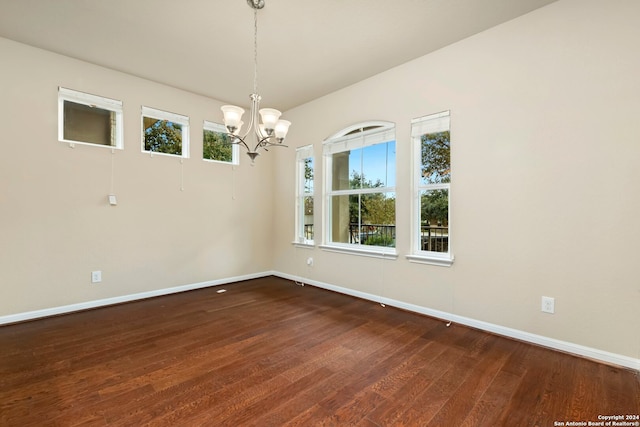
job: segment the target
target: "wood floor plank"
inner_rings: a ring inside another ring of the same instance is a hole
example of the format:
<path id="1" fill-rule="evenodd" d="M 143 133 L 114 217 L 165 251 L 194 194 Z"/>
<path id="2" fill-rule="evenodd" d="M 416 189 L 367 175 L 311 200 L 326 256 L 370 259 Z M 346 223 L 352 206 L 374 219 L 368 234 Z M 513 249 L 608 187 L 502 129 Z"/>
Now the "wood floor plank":
<path id="1" fill-rule="evenodd" d="M 434 426 L 439 426 L 447 424 L 456 425 L 461 425 L 467 417 L 475 405 L 482 397 L 504 365 L 512 346 L 508 345 L 507 341 L 503 339 L 498 339 L 493 337 L 488 341 L 495 345 L 483 345 L 485 352 L 484 357 L 478 359 L 478 363 L 471 368 L 474 374 L 468 376 L 457 390 L 428 423 Z M 478 357 L 477 353 L 473 349 L 470 353 Z"/>
<path id="2" fill-rule="evenodd" d="M 460 358 L 456 364 L 446 369 L 443 375 L 433 382 L 421 393 L 416 398 L 410 408 L 402 412 L 393 422 L 401 424 L 410 425 L 418 419 L 420 420 L 420 424 L 425 425 L 442 409 L 449 400 L 453 398 L 467 378 L 471 375 L 473 369 L 476 364 L 476 360 L 465 355 Z"/>
<path id="3" fill-rule="evenodd" d="M 317 406 L 317 402 L 340 387 L 348 378 L 349 373 L 346 371 L 338 371 L 318 381 L 307 389 L 288 400 L 279 402 L 277 406 L 271 406 L 269 410 L 262 415 L 251 420 L 247 425 L 259 427 L 266 426 L 281 426 L 286 424 L 299 425 L 311 425 L 312 421 L 306 422 L 304 419 L 305 415 L 313 413 Z M 312 416 L 311 420 L 316 420 L 328 416 L 328 412 L 321 416 Z"/>
<path id="4" fill-rule="evenodd" d="M 291 382 L 283 389 L 273 387 L 269 387 L 268 392 L 258 399 L 254 399 L 248 404 L 247 409 L 239 410 L 235 408 L 227 414 L 226 418 L 221 421 L 230 425 L 247 425 L 255 418 L 257 414 L 262 414 L 270 411 L 275 402 L 279 403 L 284 401 L 288 403 L 294 400 L 297 395 L 309 390 L 317 384 L 334 373 L 328 369 L 323 367 L 306 375 L 293 382 Z M 216 414 L 215 419 L 216 423 L 220 423 L 220 416 Z"/>
<path id="5" fill-rule="evenodd" d="M 431 361 L 423 366 L 421 370 L 415 375 L 404 383 L 395 394 L 396 398 L 388 400 L 379 406 L 369 414 L 367 418 L 381 425 L 390 425 L 416 404 L 416 400 L 429 388 L 434 384 L 456 365 L 463 354 L 459 349 L 439 344 L 446 349 L 441 352 Z"/>
<path id="6" fill-rule="evenodd" d="M 0 327 L 0 426 L 142 426 L 222 425 L 265 426 L 355 425 L 364 426 L 546 426 L 558 421 L 596 421 L 598 414 L 640 414 L 640 380 L 637 372 L 594 362 L 454 324 L 448 328 L 443 321 L 309 286 L 300 287 L 284 279 L 269 277 L 226 285 L 224 294 L 216 292 L 221 288 L 210 288 Z"/>
<path id="7" fill-rule="evenodd" d="M 503 406 L 510 400 L 521 381 L 521 377 L 518 377 L 513 374 L 503 370 L 502 369 L 494 378 L 490 385 L 481 397 L 472 403 L 474 405 L 460 425 L 460 427 L 489 427 L 501 425 L 498 421 L 503 411 Z"/>

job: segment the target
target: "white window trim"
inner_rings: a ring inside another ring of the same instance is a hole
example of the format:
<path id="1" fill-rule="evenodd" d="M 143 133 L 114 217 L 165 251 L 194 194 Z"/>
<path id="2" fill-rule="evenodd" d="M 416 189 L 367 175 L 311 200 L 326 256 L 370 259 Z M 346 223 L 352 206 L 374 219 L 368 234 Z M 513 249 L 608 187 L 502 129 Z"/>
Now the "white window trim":
<path id="1" fill-rule="evenodd" d="M 396 248 L 368 245 L 357 245 L 346 243 L 332 242 L 325 244 L 319 245 L 320 249 L 330 252 L 342 253 L 377 258 L 389 258 L 396 259 L 398 255 Z"/>
<path id="2" fill-rule="evenodd" d="M 294 241 L 290 243 L 295 247 L 302 248 L 311 249 L 315 248 L 315 242 L 313 241 L 308 241 L 314 243 L 303 243 Z"/>
<path id="3" fill-rule="evenodd" d="M 313 148 L 313 144 L 296 148 L 296 182 L 295 221 L 295 232 L 293 244 L 302 247 L 313 247 L 315 244 L 315 239 L 306 239 L 304 233 L 304 197 L 312 197 L 314 200 L 314 216 L 315 218 L 315 171 L 316 165 Z M 313 163 L 314 175 L 314 181 L 313 192 L 308 192 L 304 191 L 304 185 L 305 181 L 304 172 L 304 160 L 311 157 L 314 161 Z M 314 237 L 316 236 L 315 222 L 314 217 Z"/>
<path id="4" fill-rule="evenodd" d="M 332 196 L 346 195 L 397 192 L 396 187 L 389 186 L 363 189 L 332 190 L 332 177 L 329 172 L 332 168 L 332 154 L 373 145 L 395 139 L 395 123 L 384 121 L 369 121 L 359 123 L 348 127 L 336 133 L 324 140 L 323 145 L 323 174 L 324 178 L 323 193 L 323 216 L 322 220 L 323 234 L 323 243 L 318 247 L 326 251 L 380 258 L 397 258 L 398 254 L 396 247 L 388 247 L 335 242 L 331 240 L 332 225 L 331 220 L 331 200 Z M 347 135 L 354 130 L 371 126 L 378 126 L 383 127 L 351 135 Z"/>
<path id="5" fill-rule="evenodd" d="M 90 146 L 124 150 L 123 125 L 123 105 L 122 101 L 112 99 L 73 90 L 61 87 L 58 88 L 58 140 L 72 145 L 79 144 Z M 105 145 L 73 140 L 68 140 L 64 138 L 64 102 L 67 101 L 92 107 L 97 107 L 106 110 L 114 112 L 116 117 L 115 130 L 115 145 Z"/>
<path id="6" fill-rule="evenodd" d="M 454 261 L 454 256 L 446 253 L 446 256 L 438 256 L 438 253 L 432 252 L 426 252 L 430 255 L 421 255 L 411 254 L 405 255 L 405 258 L 411 262 L 421 264 L 450 267 Z"/>
<path id="7" fill-rule="evenodd" d="M 224 164 L 239 165 L 239 144 L 232 144 L 232 161 L 230 162 L 212 159 L 207 159 L 203 158 L 203 160 L 207 162 Z M 203 132 L 206 130 L 216 132 L 225 133 L 229 133 L 224 125 L 204 120 L 203 125 Z M 203 137 L 203 148 L 204 146 L 204 135 Z"/>
<path id="8" fill-rule="evenodd" d="M 141 111 L 141 149 L 143 153 L 147 153 L 153 155 L 153 156 L 158 155 L 183 158 L 189 158 L 189 136 L 190 132 L 189 117 L 149 107 L 142 106 Z M 182 125 L 182 155 L 178 155 L 145 150 L 144 125 L 144 117 L 155 118 L 153 119 L 165 120 Z"/>
<path id="9" fill-rule="evenodd" d="M 451 188 L 450 183 L 443 183 L 423 185 L 420 181 L 422 161 L 421 150 L 421 136 L 427 133 L 433 133 L 450 130 L 450 110 L 437 113 L 411 120 L 411 132 L 413 147 L 412 153 L 413 157 L 413 198 L 412 221 L 412 253 L 405 256 L 411 262 L 432 265 L 450 267 L 454 261 L 452 248 L 451 196 Z M 448 221 L 448 252 L 421 251 L 421 226 L 420 222 L 421 216 L 421 204 L 420 193 L 424 190 L 435 190 L 439 189 L 448 189 L 449 216 Z"/>

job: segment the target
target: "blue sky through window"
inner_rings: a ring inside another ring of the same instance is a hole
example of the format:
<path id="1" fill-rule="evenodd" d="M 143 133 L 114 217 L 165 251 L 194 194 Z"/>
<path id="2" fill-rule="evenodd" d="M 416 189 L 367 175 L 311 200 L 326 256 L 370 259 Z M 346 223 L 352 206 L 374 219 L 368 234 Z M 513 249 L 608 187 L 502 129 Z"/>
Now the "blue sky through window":
<path id="1" fill-rule="evenodd" d="M 395 141 L 390 141 L 384 143 L 376 144 L 353 150 L 349 153 L 349 177 L 352 178 L 354 170 L 359 174 L 364 174 L 365 180 L 374 184 L 379 180 L 385 187 L 392 187 L 396 185 L 396 145 Z"/>

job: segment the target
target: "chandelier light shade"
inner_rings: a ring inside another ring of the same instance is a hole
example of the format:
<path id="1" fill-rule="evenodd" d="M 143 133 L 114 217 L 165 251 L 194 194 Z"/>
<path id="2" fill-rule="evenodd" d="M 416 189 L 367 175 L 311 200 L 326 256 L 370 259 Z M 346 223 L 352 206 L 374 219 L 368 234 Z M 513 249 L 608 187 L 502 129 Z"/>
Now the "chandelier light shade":
<path id="1" fill-rule="evenodd" d="M 268 152 L 268 147 L 287 147 L 282 144 L 288 132 L 291 122 L 280 119 L 281 112 L 272 108 L 260 108 L 261 97 L 257 90 L 257 30 L 258 26 L 257 11 L 265 6 L 265 0 L 247 0 L 248 4 L 254 9 L 254 93 L 250 95 L 251 103 L 251 110 L 249 120 L 249 124 L 244 133 L 242 132 L 244 109 L 240 107 L 231 105 L 225 105 L 221 107 L 223 113 L 225 126 L 228 132 L 230 143 L 244 146 L 253 163 L 259 154 L 258 150 L 263 149 Z M 247 138 L 252 132 L 255 137 L 255 144 L 247 142 Z"/>

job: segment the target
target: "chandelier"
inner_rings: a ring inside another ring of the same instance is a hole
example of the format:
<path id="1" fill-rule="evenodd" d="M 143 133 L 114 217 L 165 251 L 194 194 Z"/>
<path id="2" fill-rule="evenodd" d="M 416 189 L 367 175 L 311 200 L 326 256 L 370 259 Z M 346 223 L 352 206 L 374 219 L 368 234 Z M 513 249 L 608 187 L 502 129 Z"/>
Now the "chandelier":
<path id="1" fill-rule="evenodd" d="M 253 94 L 250 95 L 251 103 L 250 122 L 245 132 L 241 135 L 241 129 L 243 125 L 242 116 L 246 110 L 240 107 L 231 105 L 225 105 L 221 107 L 224 117 L 224 123 L 228 133 L 230 143 L 244 146 L 253 163 L 259 154 L 258 150 L 263 148 L 266 152 L 270 146 L 286 147 L 283 143 L 291 123 L 285 120 L 280 120 L 281 112 L 271 108 L 259 108 L 261 97 L 257 92 L 257 32 L 258 28 L 257 11 L 265 6 L 265 0 L 247 0 L 248 4 L 254 9 L 254 79 Z M 247 142 L 247 136 L 253 131 L 255 138 L 255 145 Z M 262 122 L 261 124 L 258 116 L 260 116 Z"/>

